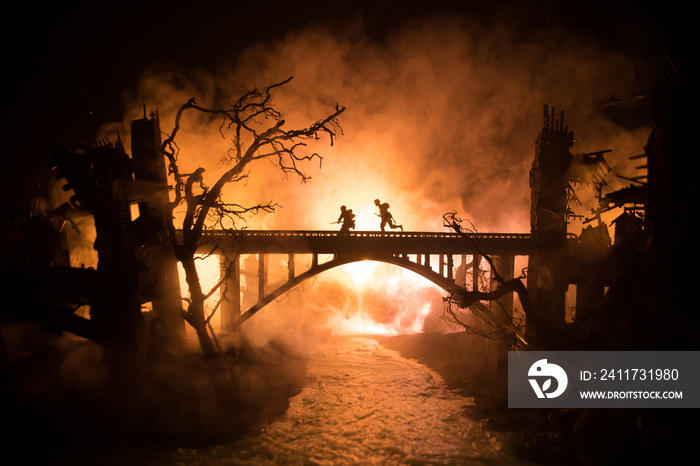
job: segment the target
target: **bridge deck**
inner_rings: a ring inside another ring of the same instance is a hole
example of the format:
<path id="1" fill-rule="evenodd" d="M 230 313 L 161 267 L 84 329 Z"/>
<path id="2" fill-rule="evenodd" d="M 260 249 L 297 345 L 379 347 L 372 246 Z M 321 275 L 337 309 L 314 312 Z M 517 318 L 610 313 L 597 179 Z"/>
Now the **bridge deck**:
<path id="1" fill-rule="evenodd" d="M 203 235 L 201 250 L 210 250 L 214 245 L 225 253 L 239 252 L 243 254 L 259 253 L 272 254 L 349 254 L 367 256 L 406 254 L 473 254 L 477 252 L 477 247 L 487 254 L 500 255 L 528 255 L 531 247 L 531 234 L 511 233 L 484 233 L 468 234 L 468 239 L 454 233 L 428 232 L 404 232 L 358 231 L 344 232 L 325 230 L 312 231 L 306 230 L 238 230 L 234 231 L 210 230 Z"/>

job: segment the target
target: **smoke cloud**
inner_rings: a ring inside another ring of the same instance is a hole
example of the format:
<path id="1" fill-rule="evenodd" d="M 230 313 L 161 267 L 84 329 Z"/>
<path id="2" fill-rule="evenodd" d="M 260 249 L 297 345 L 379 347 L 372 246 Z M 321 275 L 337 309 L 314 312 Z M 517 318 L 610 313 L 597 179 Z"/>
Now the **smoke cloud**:
<path id="1" fill-rule="evenodd" d="M 273 214 L 263 214 L 249 219 L 248 228 L 281 229 L 331 229 L 342 204 L 355 211 L 358 230 L 378 230 L 374 198 L 390 203 L 395 218 L 408 230 L 442 231 L 442 213 L 454 211 L 471 220 L 480 232 L 529 232 L 529 174 L 535 140 L 541 127 L 543 103 L 566 111 L 565 124 L 576 133 L 575 153 L 612 149 L 606 158 L 617 174 L 628 170 L 628 157 L 642 152 L 648 128 L 627 129 L 603 117 L 599 104 L 612 96 L 622 97 L 645 91 L 644 67 L 628 55 L 579 39 L 574 33 L 549 27 L 548 32 L 518 28 L 504 20 L 488 26 L 463 18 L 438 16 L 410 22 L 391 31 L 381 42 L 365 35 L 360 21 L 352 21 L 339 30 L 314 25 L 250 47 L 229 58 L 223 46 L 218 70 L 185 69 L 175 63 L 154 63 L 135 87 L 124 93 L 125 122 L 142 117 L 143 107 L 160 112 L 162 130 L 169 131 L 177 108 L 193 96 L 201 106 L 221 107 L 241 94 L 241 85 L 263 87 L 293 76 L 292 82 L 274 92 L 275 105 L 283 113 L 288 128 L 303 127 L 332 112 L 337 102 L 348 109 L 340 117 L 343 134 L 332 148 L 325 139 L 308 149 L 324 156 L 322 166 L 312 162 L 302 169 L 313 178 L 304 185 L 266 161 L 252 166 L 247 185 L 232 187 L 227 194 L 243 205 L 276 201 L 282 206 Z M 219 163 L 230 144 L 218 134 L 218 122 L 206 116 L 191 114 L 180 137 L 182 172 L 205 166 L 211 185 L 224 167 Z M 609 190 L 624 185 L 611 175 Z M 391 321 L 387 315 L 377 321 Z"/>
<path id="2" fill-rule="evenodd" d="M 304 168 L 314 179 L 304 186 L 294 179 L 288 180 L 266 161 L 253 168 L 246 188 L 230 194 L 264 203 L 272 198 L 283 206 L 275 214 L 252 219 L 251 227 L 302 229 L 325 229 L 337 216 L 341 203 L 358 212 L 358 228 L 377 229 L 373 198 L 389 201 L 395 216 L 411 230 L 442 228 L 441 213 L 453 209 L 468 217 L 483 231 L 529 231 L 529 197 L 528 174 L 534 151 L 534 141 L 541 127 L 543 103 L 566 111 L 566 124 L 575 131 L 577 142 L 573 151 L 585 152 L 613 148 L 612 164 L 641 152 L 646 130 L 629 133 L 600 116 L 600 103 L 611 96 L 626 96 L 638 92 L 640 66 L 624 55 L 579 42 L 573 34 L 563 31 L 544 37 L 519 37 L 505 25 L 489 29 L 464 20 L 439 17 L 405 25 L 380 43 L 363 36 L 354 24 L 339 32 L 317 27 L 293 32 L 280 39 L 251 46 L 237 57 L 223 58 L 219 71 L 182 69 L 172 63 L 156 63 L 133 91 L 125 93 L 126 121 L 140 116 L 144 105 L 159 112 L 166 132 L 177 107 L 193 96 L 203 106 L 223 105 L 241 93 L 241 85 L 262 87 L 293 76 L 293 81 L 273 95 L 289 127 L 305 126 L 331 112 L 337 102 L 348 108 L 340 118 L 344 134 L 331 149 L 327 140 L 313 148 L 324 156 L 322 168 L 312 163 Z M 212 180 L 229 144 L 218 135 L 216 126 L 201 127 L 216 122 L 202 115 L 192 118 L 180 141 L 183 163 L 206 167 Z"/>

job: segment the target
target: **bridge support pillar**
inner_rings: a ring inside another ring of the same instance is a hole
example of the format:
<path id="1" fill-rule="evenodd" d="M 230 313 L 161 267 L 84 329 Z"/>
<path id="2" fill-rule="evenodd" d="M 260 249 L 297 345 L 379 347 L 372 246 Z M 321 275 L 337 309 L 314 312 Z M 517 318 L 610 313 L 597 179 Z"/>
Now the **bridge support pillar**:
<path id="1" fill-rule="evenodd" d="M 291 254 L 288 254 L 288 264 L 287 262 L 288 270 L 288 280 L 292 280 L 295 276 L 295 264 L 294 260 L 295 258 L 293 253 L 289 253 Z"/>
<path id="2" fill-rule="evenodd" d="M 472 257 L 472 291 L 479 291 L 479 280 L 480 270 L 481 256 L 475 253 Z"/>
<path id="3" fill-rule="evenodd" d="M 512 344 L 510 338 L 506 337 L 489 341 L 490 364 L 500 371 L 507 370 L 507 363 L 508 351 L 512 349 Z M 513 315 L 513 308 L 514 300 L 513 293 L 507 293 L 496 301 L 491 302 L 490 306 L 492 307 L 495 315 L 499 316 L 499 325 L 504 326 Z M 514 278 L 514 271 L 515 257 L 511 255 L 493 256 L 494 265 L 504 280 L 508 281 Z M 499 285 L 494 281 L 492 273 L 490 283 L 490 287 L 493 291 Z"/>
<path id="4" fill-rule="evenodd" d="M 221 329 L 226 332 L 231 332 L 236 331 L 236 321 L 240 315 L 241 311 L 240 262 L 240 256 L 236 255 L 236 257 L 232 259 L 226 256 L 220 256 L 221 275 L 231 272 L 224 285 L 225 300 L 222 302 L 220 312 L 220 321 Z"/>
<path id="5" fill-rule="evenodd" d="M 456 278 L 456 281 L 459 286 L 466 287 L 467 273 L 467 257 L 464 253 L 461 257 L 461 267 L 459 270 L 459 274 Z"/>
<path id="6" fill-rule="evenodd" d="M 262 253 L 258 255 L 258 303 L 263 305 L 265 296 L 265 290 L 267 282 L 267 269 L 266 265 L 267 261 L 267 255 Z"/>

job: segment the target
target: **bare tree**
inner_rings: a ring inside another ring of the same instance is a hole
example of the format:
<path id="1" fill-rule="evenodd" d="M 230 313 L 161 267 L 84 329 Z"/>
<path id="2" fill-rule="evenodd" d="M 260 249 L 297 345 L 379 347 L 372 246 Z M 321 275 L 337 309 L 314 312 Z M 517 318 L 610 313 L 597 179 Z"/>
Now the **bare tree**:
<path id="1" fill-rule="evenodd" d="M 285 173 L 296 175 L 305 183 L 309 178 L 299 167 L 300 163 L 322 158 L 319 154 L 303 155 L 302 151 L 307 141 L 321 139 L 324 134 L 329 137 L 331 147 L 341 130 L 338 117 L 346 109 L 337 105 L 333 112 L 305 128 L 299 129 L 284 129 L 285 121 L 280 112 L 272 105 L 272 91 L 290 82 L 292 77 L 262 89 L 243 89 L 244 93 L 226 108 L 212 109 L 201 107 L 192 99 L 180 107 L 175 118 L 174 128 L 162 144 L 161 150 L 168 160 L 169 171 L 174 180 L 174 198 L 169 207 L 168 224 L 169 234 L 176 257 L 183 267 L 189 292 L 189 302 L 185 317 L 188 323 L 195 329 L 204 355 L 213 356 L 218 354 L 214 341 L 208 330 L 208 319 L 205 315 L 204 302 L 213 291 L 203 292 L 196 266 L 196 254 L 203 232 L 214 225 L 223 226 L 226 219 L 236 222 L 248 214 L 254 214 L 261 211 L 272 212 L 277 205 L 271 203 L 252 206 L 244 206 L 223 198 L 222 193 L 226 185 L 244 181 L 248 176 L 247 170 L 250 163 L 266 158 L 274 163 Z M 230 166 L 210 187 L 204 182 L 204 169 L 200 167 L 190 174 L 182 173 L 178 165 L 179 149 L 175 139 L 181 130 L 182 117 L 188 110 L 213 115 L 221 119 L 219 130 L 223 137 L 230 137 L 232 145 L 223 160 Z M 178 207 L 184 208 L 184 217 L 180 228 L 175 227 L 174 214 Z M 216 287 L 222 286 L 222 279 Z"/>
<path id="2" fill-rule="evenodd" d="M 470 333 L 474 333 L 490 339 L 508 339 L 513 346 L 523 348 L 528 344 L 524 332 L 524 325 L 521 319 L 516 318 L 499 304 L 494 308 L 484 305 L 482 301 L 496 302 L 500 298 L 509 293 L 516 293 L 527 317 L 534 318 L 535 314 L 525 286 L 522 281 L 524 273 L 520 276 L 506 281 L 500 274 L 491 257 L 480 249 L 477 243 L 467 234 L 474 232 L 473 224 L 470 228 L 464 225 L 465 221 L 457 216 L 454 212 L 443 214 L 444 226 L 450 228 L 471 242 L 479 254 L 488 262 L 492 279 L 500 285 L 494 290 L 468 290 L 464 287 L 452 292 L 444 299 L 445 303 L 443 318 L 449 323 L 458 325 Z M 481 321 L 481 325 L 473 324 L 461 310 L 469 308 Z M 479 273 L 475 264 L 472 273 Z"/>

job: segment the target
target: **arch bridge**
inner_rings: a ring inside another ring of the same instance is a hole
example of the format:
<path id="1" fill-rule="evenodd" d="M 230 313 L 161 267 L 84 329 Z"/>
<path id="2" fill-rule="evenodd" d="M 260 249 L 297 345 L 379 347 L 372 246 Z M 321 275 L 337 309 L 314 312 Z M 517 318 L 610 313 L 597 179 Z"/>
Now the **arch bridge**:
<path id="1" fill-rule="evenodd" d="M 221 314 L 222 330 L 233 330 L 268 304 L 303 281 L 337 266 L 364 260 L 384 262 L 405 268 L 427 279 L 448 292 L 461 288 L 479 289 L 479 273 L 474 273 L 472 265 L 481 263 L 477 247 L 499 263 L 499 271 L 505 279 L 513 278 L 515 256 L 529 255 L 531 247 L 530 234 L 504 233 L 477 233 L 464 236 L 454 233 L 428 232 L 329 231 L 267 230 L 209 230 L 203 235 L 198 252 L 219 255 L 223 270 L 230 274 L 225 284 L 226 300 L 222 303 Z M 257 255 L 257 301 L 245 310 L 242 305 L 241 278 L 241 255 Z M 268 259 L 269 255 L 286 255 L 286 278 L 272 287 L 268 279 Z M 305 270 L 296 270 L 300 255 L 310 259 L 310 266 Z M 461 257 L 460 267 L 455 265 L 455 256 Z"/>

